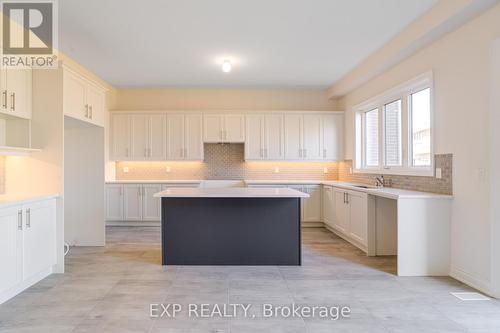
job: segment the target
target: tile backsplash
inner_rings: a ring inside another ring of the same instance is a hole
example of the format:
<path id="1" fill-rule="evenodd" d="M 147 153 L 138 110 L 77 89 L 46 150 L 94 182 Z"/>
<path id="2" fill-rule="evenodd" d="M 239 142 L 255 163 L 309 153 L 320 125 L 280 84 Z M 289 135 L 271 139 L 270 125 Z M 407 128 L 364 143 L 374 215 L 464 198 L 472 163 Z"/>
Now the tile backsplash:
<path id="1" fill-rule="evenodd" d="M 453 194 L 452 179 L 452 168 L 453 154 L 437 154 L 435 157 L 435 168 L 441 168 L 442 172 L 442 178 L 438 179 L 434 177 L 390 175 L 383 175 L 390 187 L 405 189 L 409 190 L 422 191 L 443 194 Z M 354 182 L 372 185 L 376 184 L 374 178 L 381 175 L 373 174 L 351 173 L 349 172 L 352 167 L 352 161 L 349 160 L 339 163 L 339 181 Z"/>
<path id="2" fill-rule="evenodd" d="M 116 162 L 116 180 L 157 180 L 180 179 L 189 180 L 193 179 L 232 180 L 255 179 L 269 180 L 284 179 L 311 180 L 338 180 L 338 163 L 277 162 L 248 162 L 244 160 L 244 144 L 205 144 L 204 151 L 204 161 L 196 162 Z M 124 168 L 128 168 L 128 172 L 124 172 Z"/>
<path id="3" fill-rule="evenodd" d="M 205 144 L 204 151 L 204 161 L 194 162 L 116 162 L 116 180 L 165 180 L 174 179 L 193 180 L 197 179 L 204 180 L 241 180 L 245 179 L 266 180 L 339 180 L 374 185 L 376 175 L 370 174 L 351 174 L 352 161 L 347 160 L 337 163 L 277 162 L 248 162 L 244 160 L 244 144 Z M 391 187 L 445 194 L 452 194 L 452 154 L 435 155 L 435 166 L 442 169 L 442 180 L 431 177 L 388 175 L 384 176 Z"/>

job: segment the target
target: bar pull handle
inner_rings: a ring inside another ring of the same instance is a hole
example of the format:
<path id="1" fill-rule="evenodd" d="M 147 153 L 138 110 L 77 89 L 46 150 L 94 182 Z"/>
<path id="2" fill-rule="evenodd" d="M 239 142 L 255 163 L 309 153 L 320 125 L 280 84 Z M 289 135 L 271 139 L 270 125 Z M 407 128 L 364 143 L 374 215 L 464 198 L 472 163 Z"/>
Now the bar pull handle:
<path id="1" fill-rule="evenodd" d="M 7 90 L 4 90 L 2 93 L 3 102 L 2 106 L 5 110 L 7 107 Z"/>
<path id="2" fill-rule="evenodd" d="M 23 221 L 22 216 L 22 210 L 19 210 L 18 213 L 18 230 L 23 230 L 22 219 Z"/>
<path id="3" fill-rule="evenodd" d="M 11 110 L 14 111 L 15 111 L 15 93 L 11 93 Z"/>
<path id="4" fill-rule="evenodd" d="M 85 104 L 85 117 L 88 118 L 89 118 L 89 105 L 87 104 Z"/>
<path id="5" fill-rule="evenodd" d="M 31 211 L 29 207 L 27 210 L 26 208 L 26 226 L 27 228 L 31 228 Z"/>
<path id="6" fill-rule="evenodd" d="M 93 109 L 92 105 L 89 105 L 89 115 L 90 119 L 93 119 Z"/>

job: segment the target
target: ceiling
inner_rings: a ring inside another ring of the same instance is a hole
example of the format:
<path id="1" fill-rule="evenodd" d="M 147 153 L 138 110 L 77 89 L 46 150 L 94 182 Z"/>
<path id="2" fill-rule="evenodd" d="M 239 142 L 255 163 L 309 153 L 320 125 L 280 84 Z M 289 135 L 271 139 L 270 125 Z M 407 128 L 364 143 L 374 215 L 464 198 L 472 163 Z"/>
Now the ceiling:
<path id="1" fill-rule="evenodd" d="M 436 4 L 438 0 L 267 0 L 178 0 L 64 0 L 59 2 L 59 44 L 62 51 L 116 87 L 145 88 L 157 87 L 186 88 L 326 88 L 339 79 L 365 58 L 382 46 L 419 16 Z M 233 62 L 233 71 L 228 74 L 221 72 L 220 64 L 227 57 Z"/>

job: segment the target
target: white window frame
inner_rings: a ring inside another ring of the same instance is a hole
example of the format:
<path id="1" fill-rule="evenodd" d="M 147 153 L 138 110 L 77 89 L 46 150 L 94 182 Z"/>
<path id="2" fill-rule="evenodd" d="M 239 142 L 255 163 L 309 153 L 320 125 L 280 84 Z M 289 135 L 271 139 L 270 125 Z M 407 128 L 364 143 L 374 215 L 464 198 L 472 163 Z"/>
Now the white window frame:
<path id="1" fill-rule="evenodd" d="M 393 88 L 360 104 L 353 107 L 355 114 L 355 144 L 354 165 L 353 172 L 358 173 L 386 174 L 401 175 L 430 176 L 434 176 L 434 96 L 433 73 L 429 71 L 415 78 Z M 430 133 L 431 137 L 430 142 L 431 162 L 430 166 L 412 166 L 412 153 L 411 118 L 409 100 L 411 95 L 427 88 L 430 88 Z M 399 99 L 401 100 L 402 114 L 401 113 L 402 166 L 389 167 L 385 165 L 386 158 L 385 153 L 385 117 L 384 106 Z M 379 146 L 378 166 L 366 166 L 365 157 L 365 130 L 364 113 L 378 108 L 379 120 Z"/>

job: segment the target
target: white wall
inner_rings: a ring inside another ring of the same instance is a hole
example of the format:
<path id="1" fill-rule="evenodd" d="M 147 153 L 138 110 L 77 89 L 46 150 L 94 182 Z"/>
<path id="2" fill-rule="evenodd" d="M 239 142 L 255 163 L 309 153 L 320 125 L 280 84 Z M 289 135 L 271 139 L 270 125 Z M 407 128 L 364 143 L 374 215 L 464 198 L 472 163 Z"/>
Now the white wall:
<path id="1" fill-rule="evenodd" d="M 490 200 L 491 214 L 490 218 L 492 227 L 491 231 L 492 251 L 491 255 L 492 275 L 492 287 L 496 296 L 500 298 L 500 204 L 500 136 L 500 132 L 497 125 L 500 124 L 500 38 L 492 44 L 491 53 L 491 87 L 490 94 L 491 98 L 490 115 L 490 135 L 491 133 L 490 148 L 491 160 L 490 165 L 491 175 L 490 180 L 491 189 Z"/>
<path id="2" fill-rule="evenodd" d="M 69 245 L 88 246 L 105 246 L 104 187 L 104 128 L 91 125 L 65 116 L 64 137 L 64 189 L 65 209 L 64 213 L 65 227 L 65 240 Z"/>
<path id="3" fill-rule="evenodd" d="M 500 37 L 500 4 L 412 56 L 345 96 L 340 102 L 346 109 L 346 158 L 352 159 L 354 148 L 354 114 L 351 107 L 431 69 L 434 74 L 435 98 L 435 153 L 453 153 L 453 176 L 454 198 L 452 206 L 451 248 L 451 275 L 486 292 L 491 291 L 491 248 L 489 211 L 490 187 L 488 176 L 490 169 L 490 103 L 491 43 Z"/>

